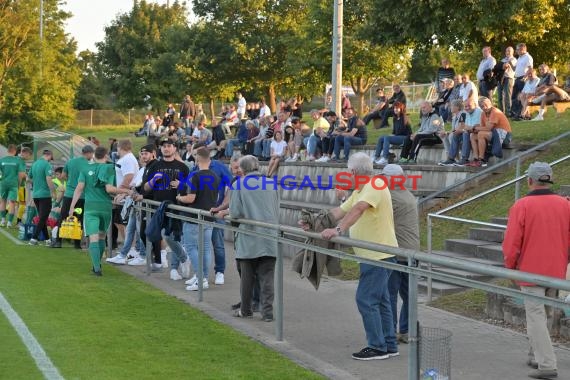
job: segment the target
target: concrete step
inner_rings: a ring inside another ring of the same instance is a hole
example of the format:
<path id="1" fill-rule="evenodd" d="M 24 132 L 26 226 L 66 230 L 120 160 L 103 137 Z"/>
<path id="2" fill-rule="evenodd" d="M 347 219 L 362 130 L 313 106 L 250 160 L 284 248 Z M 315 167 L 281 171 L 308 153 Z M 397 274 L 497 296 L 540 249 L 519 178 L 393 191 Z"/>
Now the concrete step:
<path id="1" fill-rule="evenodd" d="M 468 260 L 474 262 L 487 265 L 496 266 L 503 266 L 501 262 L 496 261 L 483 258 L 455 252 L 447 251 L 440 251 L 438 250 L 431 253 L 451 258 L 464 260 Z"/>
<path id="2" fill-rule="evenodd" d="M 469 239 L 447 239 L 445 243 L 445 250 L 455 252 L 499 262 L 503 261 L 502 247 L 495 243 L 486 241 Z"/>
<path id="3" fill-rule="evenodd" d="M 479 240 L 491 242 L 501 243 L 504 238 L 504 230 L 492 228 L 480 227 L 470 228 L 469 233 L 469 238 L 475 240 Z"/>
<path id="4" fill-rule="evenodd" d="M 478 240 L 468 239 L 446 239 L 445 244 L 445 250 L 448 251 L 460 253 L 469 255 L 476 256 L 477 250 L 479 246 L 492 245 L 493 243 Z"/>
<path id="5" fill-rule="evenodd" d="M 496 261 L 502 264 L 504 262 L 504 258 L 501 244 L 495 244 L 493 245 L 487 245 L 478 247 L 477 256 L 483 258 L 491 260 Z"/>
<path id="6" fill-rule="evenodd" d="M 570 185 L 561 185 L 559 190 L 559 194 L 566 196 L 570 196 Z"/>
<path id="7" fill-rule="evenodd" d="M 493 278 L 490 276 L 480 274 L 462 270 L 449 268 L 445 267 L 432 267 L 432 271 L 440 273 L 448 274 L 467 279 L 486 282 Z M 445 282 L 445 280 L 439 280 L 438 278 L 437 282 Z"/>
<path id="8" fill-rule="evenodd" d="M 506 226 L 507 224 L 508 218 L 506 217 L 494 217 L 491 219 L 491 223 L 499 224 L 504 225 Z"/>
<path id="9" fill-rule="evenodd" d="M 437 281 L 432 281 L 432 294 L 434 298 L 448 295 L 457 293 L 466 290 L 466 288 L 459 286 L 445 283 Z M 423 279 L 418 281 L 418 290 L 423 293 L 427 293 L 427 280 Z"/>

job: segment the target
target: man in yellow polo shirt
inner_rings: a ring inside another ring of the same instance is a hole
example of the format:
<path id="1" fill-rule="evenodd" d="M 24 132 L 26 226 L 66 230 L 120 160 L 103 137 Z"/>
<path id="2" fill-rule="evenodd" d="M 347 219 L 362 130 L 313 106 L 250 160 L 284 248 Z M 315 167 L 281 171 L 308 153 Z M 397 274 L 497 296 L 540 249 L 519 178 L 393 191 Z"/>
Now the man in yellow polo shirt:
<path id="1" fill-rule="evenodd" d="M 394 329 L 392 312 L 388 288 L 388 280 L 391 273 L 389 269 L 361 263 L 359 282 L 356 293 L 356 302 L 362 318 L 367 340 L 367 346 L 359 352 L 352 354 L 352 358 L 358 360 L 371 360 L 386 359 L 399 355 L 397 342 Z M 395 233 L 391 196 L 387 186 L 382 189 L 375 188 L 369 183 L 354 190 L 351 196 L 340 206 L 331 210 L 332 214 L 338 222 L 336 228 L 324 229 L 321 234 L 324 239 L 330 239 L 348 231 L 350 238 L 363 240 L 394 247 L 398 246 Z M 355 176 L 373 176 L 373 165 L 371 159 L 366 154 L 358 152 L 350 156 L 348 162 L 348 170 Z M 354 247 L 355 255 L 368 259 L 395 262 L 394 255 Z"/>

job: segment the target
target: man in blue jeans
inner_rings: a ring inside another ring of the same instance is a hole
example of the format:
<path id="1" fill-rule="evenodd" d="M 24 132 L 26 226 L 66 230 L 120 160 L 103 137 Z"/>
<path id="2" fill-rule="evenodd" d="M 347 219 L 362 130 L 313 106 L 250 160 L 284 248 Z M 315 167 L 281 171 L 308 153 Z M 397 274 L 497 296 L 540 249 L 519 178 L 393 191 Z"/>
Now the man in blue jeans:
<path id="1" fill-rule="evenodd" d="M 419 221 L 416 197 L 407 189 L 402 189 L 398 188 L 390 189 L 394 219 L 396 236 L 399 247 L 416 250 L 420 249 Z M 396 331 L 399 323 L 398 341 L 402 343 L 408 343 L 408 273 L 396 271 L 392 271 L 388 283 L 393 319 L 394 330 Z M 400 177 L 404 175 L 404 171 L 399 165 L 393 164 L 387 164 L 381 173 L 386 177 Z M 398 293 L 402 300 L 399 319 L 397 305 Z M 398 259 L 398 263 L 404 266 L 408 265 L 407 261 Z"/>
<path id="2" fill-rule="evenodd" d="M 398 347 L 394 330 L 392 312 L 388 288 L 388 281 L 392 271 L 385 267 L 361 263 L 359 282 L 356 293 L 356 303 L 362 318 L 367 341 L 367 346 L 360 351 L 352 354 L 352 358 L 358 360 L 371 360 L 386 359 L 399 355 Z M 321 232 L 321 236 L 325 239 L 331 239 L 349 231 L 350 238 L 396 247 L 398 246 L 395 232 L 391 196 L 387 186 L 382 189 L 375 189 L 370 182 L 354 190 L 350 197 L 339 207 L 335 208 L 330 211 L 339 224 L 334 228 L 326 229 Z M 349 157 L 348 164 L 348 170 L 355 176 L 373 176 L 373 165 L 371 159 L 365 153 L 359 152 Z M 381 262 L 396 262 L 393 255 L 375 251 L 354 247 L 355 254 L 360 257 Z M 300 222 L 303 229 L 309 229 L 306 225 Z"/>
<path id="3" fill-rule="evenodd" d="M 224 274 L 225 270 L 225 256 L 224 233 L 223 227 L 214 227 L 211 232 L 211 241 L 213 248 L 215 265 L 214 266 L 215 276 L 214 285 L 223 285 L 225 282 Z M 227 166 L 223 162 L 208 159 L 209 170 L 216 174 L 220 180 L 220 184 L 218 187 L 218 195 L 216 203 L 213 207 L 217 207 L 221 205 L 224 200 L 226 190 L 232 182 L 232 176 Z M 225 220 L 216 218 L 216 223 L 221 225 L 225 224 Z M 200 170 L 196 166 L 190 174 L 191 177 Z"/>
<path id="4" fill-rule="evenodd" d="M 177 201 L 192 208 L 209 211 L 215 206 L 219 196 L 218 189 L 220 183 L 220 179 L 210 168 L 211 163 L 208 149 L 201 147 L 196 151 L 196 161 L 199 169 L 191 178 L 188 182 L 188 191 L 186 195 L 177 195 Z M 186 282 L 187 286 L 186 289 L 192 291 L 197 291 L 199 288 L 199 271 L 203 270 L 203 289 L 208 289 L 209 285 L 208 281 L 209 265 L 211 258 L 212 227 L 207 225 L 203 225 L 203 237 L 199 236 L 199 223 L 185 221 L 183 225 L 183 246 L 190 259 L 195 273 L 194 277 Z M 198 247 L 200 238 L 203 238 L 204 255 L 202 268 L 199 267 Z M 214 217 L 204 217 L 203 219 L 210 222 L 214 221 Z"/>
<path id="5" fill-rule="evenodd" d="M 355 114 L 353 108 L 346 108 L 345 115 L 348 119 L 346 131 L 338 134 L 334 141 L 334 147 L 332 161 L 339 161 L 341 148 L 343 148 L 344 156 L 344 160 L 348 160 L 350 150 L 352 146 L 365 145 L 367 141 L 367 131 L 366 126 L 362 120 Z"/>

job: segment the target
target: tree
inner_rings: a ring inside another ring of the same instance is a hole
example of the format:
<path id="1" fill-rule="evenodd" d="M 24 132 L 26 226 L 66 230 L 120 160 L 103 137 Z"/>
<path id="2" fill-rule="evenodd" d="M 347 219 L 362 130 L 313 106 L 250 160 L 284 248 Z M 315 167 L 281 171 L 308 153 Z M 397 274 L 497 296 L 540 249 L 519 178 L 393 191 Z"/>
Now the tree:
<path id="1" fill-rule="evenodd" d="M 164 32 L 173 26 L 185 26 L 187 22 L 187 11 L 185 3 L 176 2 L 169 6 L 143 1 L 134 2 L 132 10 L 128 13 L 120 14 L 105 30 L 105 40 L 97 44 L 100 59 L 104 69 L 105 77 L 109 82 L 119 105 L 128 108 L 147 105 L 145 98 L 150 97 L 150 101 L 157 106 L 171 101 L 172 94 L 181 94 L 182 90 L 176 80 L 169 80 L 176 75 L 175 67 L 176 63 L 167 59 L 171 52 L 167 50 L 164 41 Z M 183 45 L 177 48 L 183 50 Z"/>
<path id="2" fill-rule="evenodd" d="M 104 109 L 111 106 L 111 93 L 103 74 L 103 69 L 95 53 L 86 50 L 79 53 L 78 62 L 82 75 L 81 81 L 77 91 L 75 102 L 75 108 L 79 110 L 94 109 Z"/>
<path id="3" fill-rule="evenodd" d="M 306 16 L 306 2 L 299 0 L 261 0 L 253 2 L 244 0 L 195 0 L 193 11 L 204 23 L 204 28 L 213 31 L 213 37 L 224 37 L 223 41 L 231 51 L 227 63 L 231 64 L 232 70 L 225 73 L 239 81 L 227 80 L 228 85 L 244 83 L 245 89 L 262 88 L 269 98 L 268 103 L 272 111 L 276 111 L 276 92 L 285 93 L 305 82 L 303 75 L 312 74 L 287 64 L 288 60 L 295 54 L 299 54 L 298 46 L 302 31 L 299 25 L 304 25 L 303 21 Z"/>
<path id="4" fill-rule="evenodd" d="M 403 0 L 397 3 L 386 0 L 373 0 L 373 16 L 368 19 L 368 29 L 376 43 L 387 44 L 411 43 L 425 46 L 438 45 L 451 47 L 459 51 L 468 50 L 474 47 L 478 50 L 485 45 L 489 45 L 496 51 L 501 51 L 508 45 L 514 45 L 519 42 L 525 42 L 537 62 L 564 62 L 570 58 L 570 3 L 566 0 L 518 0 L 506 1 L 484 0 L 477 1 L 459 0 L 451 4 L 444 0 L 417 1 L 413 0 Z"/>
<path id="5" fill-rule="evenodd" d="M 32 18 L 35 13 L 31 1 L 6 0 L 0 3 L 0 109 L 2 108 L 4 87 L 4 84 L 11 70 L 22 58 L 27 53 L 27 49 L 30 44 L 30 34 L 36 31 L 36 24 Z"/>
<path id="6" fill-rule="evenodd" d="M 405 78 L 410 60 L 410 54 L 408 46 L 386 46 L 371 43 L 362 26 L 369 15 L 371 7 L 370 1 L 346 0 L 344 4 L 343 39 L 343 82 L 348 82 L 357 96 L 359 103 L 359 113 L 364 114 L 364 97 L 373 85 L 381 83 L 391 83 L 399 81 Z M 333 9 L 329 0 L 312 0 L 309 4 L 309 15 L 306 27 L 308 31 L 308 38 L 303 42 L 317 55 L 313 58 L 322 64 L 320 70 L 324 73 L 330 73 L 332 60 L 331 51 Z M 330 80 L 330 76 L 326 79 Z"/>
<path id="7" fill-rule="evenodd" d="M 11 51 L 18 59 L 4 71 L 3 88 L 11 90 L 2 92 L 2 104 L 0 110 L 0 140 L 14 142 L 22 141 L 21 131 L 41 130 L 50 127 L 67 127 L 74 118 L 73 101 L 80 77 L 80 73 L 75 55 L 76 43 L 65 36 L 64 22 L 70 15 L 60 10 L 58 0 L 44 0 L 44 39 L 40 42 L 37 19 L 31 22 L 32 28 L 15 41 L 19 41 Z M 16 6 L 9 8 L 9 12 L 27 12 L 33 18 L 39 15 L 39 2 L 26 0 L 16 2 L 23 7 Z M 17 16 L 12 14 L 13 19 L 18 17 L 22 20 L 28 20 L 26 15 Z M 6 53 L 3 49 L 2 54 Z"/>

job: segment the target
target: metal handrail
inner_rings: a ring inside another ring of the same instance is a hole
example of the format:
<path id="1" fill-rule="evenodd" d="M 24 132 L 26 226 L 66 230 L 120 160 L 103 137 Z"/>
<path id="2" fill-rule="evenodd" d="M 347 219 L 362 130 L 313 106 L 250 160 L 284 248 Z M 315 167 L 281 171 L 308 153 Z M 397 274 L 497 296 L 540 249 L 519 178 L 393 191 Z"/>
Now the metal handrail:
<path id="1" fill-rule="evenodd" d="M 462 222 L 469 224 L 478 225 L 500 229 L 506 229 L 506 225 L 502 225 L 475 220 L 444 215 L 443 214 L 472 202 L 504 188 L 514 183 L 517 186 L 515 190 L 515 201 L 519 198 L 520 190 L 519 184 L 521 180 L 525 179 L 527 175 L 520 175 L 520 156 L 517 159 L 517 167 L 516 169 L 517 177 L 471 197 L 436 212 L 427 214 L 427 246 L 428 254 L 433 253 L 432 238 L 433 228 L 432 219 L 442 219 L 451 221 Z M 429 302 L 432 298 L 432 283 L 433 279 L 432 264 L 428 262 L 428 270 L 430 273 L 427 277 L 427 296 Z M 551 162 L 550 165 L 553 166 L 570 159 L 570 155 L 567 155 Z M 559 136 L 563 136 L 570 133 L 570 132 Z"/>
<path id="2" fill-rule="evenodd" d="M 420 207 L 428 201 L 441 196 L 480 177 L 485 176 L 492 173 L 498 169 L 515 161 L 520 160 L 525 157 L 538 150 L 540 150 L 562 139 L 570 136 L 570 130 L 549 140 L 517 154 L 516 155 L 476 173 L 445 188 L 435 192 L 419 200 L 418 205 Z"/>
<path id="3" fill-rule="evenodd" d="M 423 275 L 427 275 L 453 283 L 513 297 L 529 299 L 557 307 L 566 305 L 562 300 L 524 293 L 515 289 L 464 278 L 451 274 L 432 272 L 414 265 L 416 260 L 457 269 L 469 270 L 486 275 L 519 281 L 535 283 L 543 286 L 570 291 L 570 281 L 507 269 L 465 260 L 429 254 L 421 251 L 382 245 L 370 242 L 342 237 L 332 238 L 332 242 L 348 246 L 357 247 L 391 254 L 408 259 L 408 266 L 382 261 L 373 260 L 346 253 L 342 251 L 315 246 L 293 238 L 302 238 L 321 239 L 321 234 L 305 231 L 297 227 L 278 224 L 270 224 L 253 220 L 224 218 L 228 221 L 275 230 L 275 234 L 260 233 L 259 231 L 246 230 L 227 224 L 218 224 L 202 219 L 212 215 L 207 211 L 174 205 L 169 205 L 166 215 L 171 218 L 200 224 L 198 241 L 203 242 L 204 225 L 209 225 L 246 235 L 259 236 L 285 244 L 348 260 L 405 272 L 410 274 L 409 311 L 410 327 L 409 331 L 410 353 L 408 360 L 408 379 L 417 380 L 419 375 L 417 325 L 417 277 Z M 276 337 L 278 341 L 283 340 L 283 297 L 275 297 Z M 283 293 L 283 253 L 278 248 L 276 264 L 276 295 Z M 144 200 L 135 204 L 135 208 L 149 215 L 155 211 L 160 202 Z M 147 239 L 147 274 L 150 275 L 150 243 Z M 200 242 L 198 249 L 201 269 L 204 255 L 204 246 Z M 203 300 L 201 281 L 199 278 L 199 301 Z M 175 211 L 196 215 L 196 217 L 181 215 Z M 285 233 L 291 236 L 286 238 Z"/>

